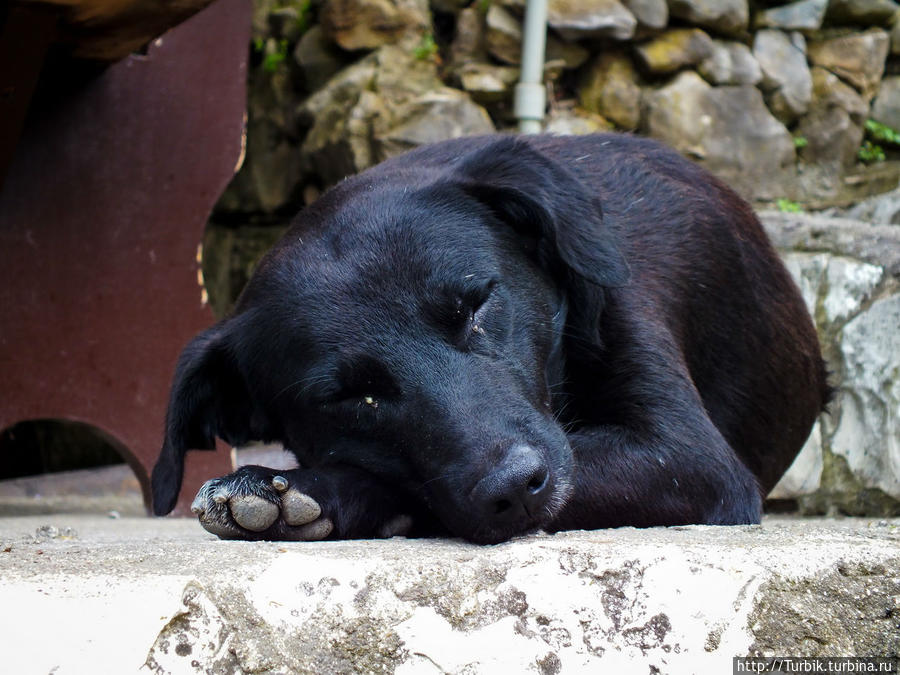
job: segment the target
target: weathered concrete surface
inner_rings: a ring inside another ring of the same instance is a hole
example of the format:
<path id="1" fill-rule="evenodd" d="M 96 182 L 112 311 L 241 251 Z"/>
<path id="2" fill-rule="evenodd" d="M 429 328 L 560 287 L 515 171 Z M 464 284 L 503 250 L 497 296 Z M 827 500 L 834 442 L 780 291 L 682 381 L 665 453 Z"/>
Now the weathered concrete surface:
<path id="1" fill-rule="evenodd" d="M 4 672 L 55 673 L 203 672 L 226 673 L 262 672 L 537 673 L 607 672 L 726 673 L 735 655 L 898 655 L 900 645 L 900 520 L 768 520 L 760 527 L 626 529 L 525 537 L 499 546 L 479 547 L 455 541 L 393 540 L 304 544 L 217 541 L 191 520 L 116 519 L 57 515 L 0 519 L 0 645 Z"/>
<path id="2" fill-rule="evenodd" d="M 802 513 L 897 516 L 900 512 L 900 427 L 896 422 L 900 414 L 900 228 L 893 225 L 878 225 L 845 219 L 798 213 L 760 212 L 760 217 L 772 240 L 782 252 L 788 268 L 796 280 L 816 324 L 836 394 L 795 463 L 770 496 L 782 499 L 795 498 Z"/>

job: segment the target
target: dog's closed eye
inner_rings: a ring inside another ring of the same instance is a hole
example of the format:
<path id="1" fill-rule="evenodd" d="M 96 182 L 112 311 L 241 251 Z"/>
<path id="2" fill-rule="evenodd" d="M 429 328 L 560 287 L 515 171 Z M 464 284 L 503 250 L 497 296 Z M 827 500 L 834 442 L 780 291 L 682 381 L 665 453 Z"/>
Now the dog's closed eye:
<path id="1" fill-rule="evenodd" d="M 485 330 L 481 323 L 486 314 L 487 307 L 497 283 L 493 278 L 475 283 L 470 283 L 464 290 L 458 291 L 452 295 L 451 308 L 445 320 L 454 344 L 461 348 L 466 348 L 473 336 L 484 335 Z"/>

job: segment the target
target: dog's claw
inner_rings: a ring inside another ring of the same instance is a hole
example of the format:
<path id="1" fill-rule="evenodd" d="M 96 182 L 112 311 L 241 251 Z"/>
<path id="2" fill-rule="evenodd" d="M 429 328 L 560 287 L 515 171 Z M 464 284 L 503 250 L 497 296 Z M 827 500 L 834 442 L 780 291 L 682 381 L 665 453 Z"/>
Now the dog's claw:
<path id="1" fill-rule="evenodd" d="M 228 501 L 229 495 L 227 491 L 223 488 L 220 488 L 213 493 L 212 498 L 213 501 L 218 504 L 223 504 Z"/>
<path id="2" fill-rule="evenodd" d="M 190 507 L 191 512 L 198 516 L 205 513 L 205 501 L 202 491 L 194 498 Z"/>
<path id="3" fill-rule="evenodd" d="M 279 475 L 277 475 L 272 478 L 272 485 L 277 491 L 281 492 L 285 492 L 289 486 L 287 479 Z"/>

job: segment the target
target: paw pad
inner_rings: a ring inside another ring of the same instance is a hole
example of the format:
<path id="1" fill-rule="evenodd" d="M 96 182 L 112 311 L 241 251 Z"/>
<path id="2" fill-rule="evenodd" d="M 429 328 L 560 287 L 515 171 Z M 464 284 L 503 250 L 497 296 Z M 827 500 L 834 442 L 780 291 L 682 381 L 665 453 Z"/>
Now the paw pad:
<path id="1" fill-rule="evenodd" d="M 233 497 L 230 501 L 229 507 L 233 518 L 241 527 L 254 532 L 260 532 L 269 528 L 277 519 L 279 515 L 279 509 L 277 505 L 254 495 L 240 495 Z"/>
<path id="2" fill-rule="evenodd" d="M 239 471 L 229 476 L 209 481 L 201 488 L 191 507 L 204 529 L 220 537 L 230 539 L 250 539 L 265 538 L 306 541 L 323 539 L 333 531 L 333 522 L 328 518 L 323 518 L 321 506 L 311 497 L 292 487 L 285 476 L 275 475 L 270 478 L 249 476 Z"/>
<path id="3" fill-rule="evenodd" d="M 282 513 L 286 522 L 291 525 L 303 525 L 311 522 L 317 519 L 321 514 L 321 508 L 318 503 L 308 496 L 296 490 L 289 490 L 282 496 Z"/>

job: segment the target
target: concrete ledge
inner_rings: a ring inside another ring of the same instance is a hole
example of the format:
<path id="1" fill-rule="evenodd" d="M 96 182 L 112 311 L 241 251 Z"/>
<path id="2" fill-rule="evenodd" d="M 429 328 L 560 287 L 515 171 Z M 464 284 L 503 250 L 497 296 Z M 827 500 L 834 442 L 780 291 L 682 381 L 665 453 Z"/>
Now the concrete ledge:
<path id="1" fill-rule="evenodd" d="M 479 547 L 455 541 L 404 540 L 310 543 L 226 542 L 213 539 L 192 520 L 106 519 L 97 516 L 59 515 L 0 519 L 0 647 L 6 672 L 96 673 L 391 672 L 404 673 L 589 672 L 731 673 L 732 657 L 742 655 L 820 655 L 897 656 L 900 652 L 900 520 L 811 520 L 768 518 L 762 526 L 629 529 L 524 537 L 499 546 Z"/>

